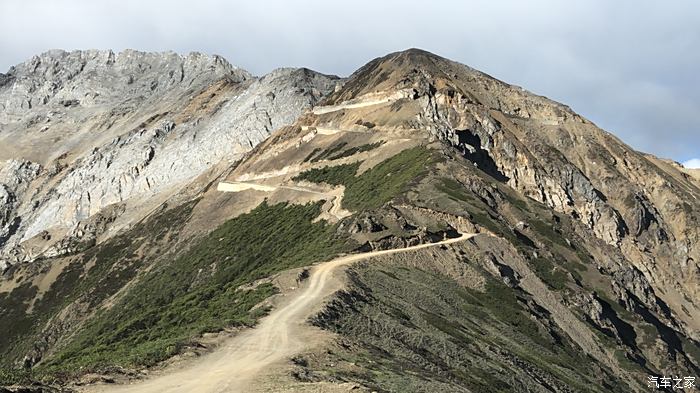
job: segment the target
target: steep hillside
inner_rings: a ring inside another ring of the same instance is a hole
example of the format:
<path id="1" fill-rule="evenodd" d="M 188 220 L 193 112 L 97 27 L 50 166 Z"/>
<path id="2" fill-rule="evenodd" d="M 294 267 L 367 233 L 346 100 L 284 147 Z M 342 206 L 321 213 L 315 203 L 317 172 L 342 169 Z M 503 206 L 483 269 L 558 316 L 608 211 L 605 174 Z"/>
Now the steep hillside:
<path id="1" fill-rule="evenodd" d="M 680 323 L 696 332 L 700 326 L 699 315 L 692 299 L 698 299 L 698 215 L 697 194 L 700 189 L 679 171 L 659 165 L 645 156 L 634 151 L 615 138 L 561 105 L 500 82 L 458 64 L 418 51 L 409 51 L 373 61 L 358 71 L 342 90 L 332 95 L 327 101 L 358 99 L 365 91 L 386 89 L 390 92 L 409 89 L 413 92 L 413 108 L 418 119 L 406 119 L 406 126 L 426 129 L 434 138 L 442 140 L 463 151 L 464 155 L 484 171 L 516 191 L 580 222 L 597 238 L 618 249 L 622 257 L 649 281 L 661 299 L 673 309 Z M 392 110 L 401 111 L 401 101 L 397 101 Z M 368 87 L 365 80 L 378 81 Z"/>
<path id="2" fill-rule="evenodd" d="M 293 347 L 295 355 L 258 370 L 247 390 L 271 392 L 294 391 L 469 392 L 643 392 L 649 375 L 694 376 L 700 371 L 700 321 L 698 315 L 700 189 L 698 183 L 671 163 L 639 153 L 563 105 L 499 81 L 473 69 L 414 48 L 375 59 L 341 82 L 305 70 L 279 71 L 259 80 L 231 82 L 239 101 L 261 100 L 259 87 L 278 79 L 271 101 L 287 92 L 299 104 L 274 133 L 244 154 L 231 143 L 221 149 L 223 161 L 184 174 L 175 166 L 165 173 L 183 181 L 171 192 L 146 199 L 154 211 L 110 220 L 112 210 L 129 212 L 129 206 L 107 204 L 90 222 L 98 229 L 111 225 L 114 233 L 89 244 L 79 240 L 70 253 L 50 255 L 7 269 L 0 284 L 2 376 L 6 382 L 51 381 L 90 391 L 113 391 L 121 388 L 91 383 L 146 378 L 147 382 L 132 381 L 128 391 L 158 391 L 160 379 L 147 370 L 161 370 L 171 391 L 217 391 L 240 377 L 210 370 L 200 386 L 190 378 L 209 364 L 239 365 L 236 336 L 270 312 L 261 328 L 267 329 L 297 299 L 320 280 L 309 266 L 341 256 L 361 255 L 333 284 L 338 292 L 313 308 L 312 318 L 293 322 L 315 332 L 314 341 Z M 44 163 L 8 164 L 12 172 L 41 177 Z M 218 119 L 216 114 L 182 127 L 199 135 Z M 35 181 L 13 182 L 18 193 L 30 193 Z M 297 339 L 270 337 L 270 345 L 289 345 Z M 167 112 L 177 120 L 189 106 L 175 106 Z M 113 147 L 112 154 L 135 157 L 128 147 Z M 434 243 L 399 253 L 369 253 Z M 253 117 L 259 104 L 240 108 Z M 177 163 L 197 167 L 187 155 Z"/>
<path id="3" fill-rule="evenodd" d="M 442 226 L 476 228 L 496 235 L 496 239 L 480 237 L 455 255 L 432 252 L 410 262 L 395 258 L 382 264 L 363 265 L 352 270 L 349 287 L 315 323 L 342 336 L 333 355 L 312 354 L 298 373 L 311 381 L 325 378 L 358 381 L 379 391 L 482 391 L 497 381 L 495 390 L 536 389 L 607 391 L 644 390 L 646 375 L 694 375 L 698 371 L 697 254 L 698 186 L 680 171 L 635 151 L 564 106 L 501 82 L 470 68 L 414 49 L 373 60 L 350 77 L 346 83 L 296 124 L 266 141 L 228 177 L 233 181 L 261 184 L 270 187 L 306 186 L 306 181 L 344 188 L 342 206 L 351 211 L 349 230 L 362 249 L 394 248 L 428 240 Z M 327 369 L 330 364 L 345 364 L 348 368 Z"/>
<path id="4" fill-rule="evenodd" d="M 261 78 L 256 78 L 219 57 L 192 53 L 184 57 L 173 53 L 147 53 L 128 51 L 117 54 L 110 51 L 52 51 L 33 58 L 11 69 L 0 85 L 0 198 L 3 202 L 0 214 L 0 268 L 42 256 L 57 256 L 76 251 L 76 243 L 92 243 L 111 227 L 115 230 L 138 220 L 185 184 L 222 160 L 232 163 L 265 138 L 275 129 L 291 122 L 335 86 L 335 79 L 303 69 L 279 69 Z"/>

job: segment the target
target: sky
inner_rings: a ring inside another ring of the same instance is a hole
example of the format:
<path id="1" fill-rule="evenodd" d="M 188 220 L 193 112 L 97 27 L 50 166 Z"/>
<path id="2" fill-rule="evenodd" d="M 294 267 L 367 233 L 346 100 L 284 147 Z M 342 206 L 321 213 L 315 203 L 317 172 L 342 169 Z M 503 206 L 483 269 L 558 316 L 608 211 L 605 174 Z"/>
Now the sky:
<path id="1" fill-rule="evenodd" d="M 329 74 L 345 76 L 375 57 L 415 46 L 471 66 L 507 82 L 561 102 L 637 149 L 700 168 L 700 2 L 695 0 L 656 1 L 638 0 L 518 0 L 432 1 L 359 0 L 347 1 L 311 0 L 297 1 L 137 0 L 0 0 L 0 72 L 48 49 L 98 49 L 190 52 L 195 51 L 222 55 L 232 63 L 260 76 L 280 66 L 306 67 Z"/>

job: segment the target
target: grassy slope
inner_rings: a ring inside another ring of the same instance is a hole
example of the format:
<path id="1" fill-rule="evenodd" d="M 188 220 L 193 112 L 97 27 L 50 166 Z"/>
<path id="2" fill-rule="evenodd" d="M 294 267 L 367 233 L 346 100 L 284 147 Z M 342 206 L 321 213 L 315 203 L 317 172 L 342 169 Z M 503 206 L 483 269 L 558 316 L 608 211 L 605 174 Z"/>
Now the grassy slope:
<path id="1" fill-rule="evenodd" d="M 340 299 L 350 302 L 340 306 L 334 320 L 326 321 L 326 326 L 341 334 L 344 340 L 335 361 L 345 361 L 353 367 L 321 368 L 328 378 L 362 382 L 379 391 L 472 391 L 527 391 L 526 384 L 536 391 L 546 385 L 567 386 L 577 391 L 629 391 L 628 383 L 582 354 L 576 344 L 555 326 L 545 311 L 531 305 L 528 294 L 507 287 L 495 280 L 489 279 L 486 294 L 465 289 L 448 277 L 440 276 L 416 268 L 364 265 L 356 268 L 353 287 L 360 292 Z M 595 284 L 583 282 L 582 274 L 592 262 L 580 238 L 573 233 L 566 217 L 558 216 L 545 207 L 518 196 L 502 193 L 500 201 L 509 203 L 531 225 L 524 235 L 513 228 L 500 216 L 507 213 L 488 207 L 484 199 L 451 178 L 433 178 L 431 190 L 457 207 L 453 214 L 466 214 L 475 222 L 487 228 L 516 247 L 538 277 L 554 291 L 565 294 L 580 284 L 589 291 L 595 289 Z M 624 356 L 621 344 L 601 333 L 601 341 L 615 353 L 622 368 L 646 373 L 642 367 Z M 613 301 L 609 301 L 621 323 L 650 328 Z M 308 175 L 322 179 L 330 176 L 322 170 Z M 590 325 L 591 330 L 597 333 L 596 327 Z"/>
<path id="2" fill-rule="evenodd" d="M 557 290 L 563 290 L 570 281 L 566 273 L 570 272 L 574 277 L 580 277 L 579 271 L 586 269 L 583 263 L 588 262 L 589 257 L 580 250 L 574 259 L 558 254 L 557 250 L 561 247 L 569 249 L 573 252 L 578 251 L 568 243 L 560 231 L 551 224 L 545 222 L 535 216 L 530 216 L 528 221 L 532 228 L 538 235 L 538 239 L 544 243 L 549 251 L 555 255 L 556 263 L 544 257 L 529 257 L 535 249 L 532 241 L 522 234 L 518 236 L 515 232 L 499 221 L 495 213 L 482 201 L 466 192 L 460 184 L 450 178 L 441 178 L 435 188 L 454 201 L 458 202 L 466 212 L 470 214 L 474 222 L 486 228 L 509 241 L 526 255 L 532 265 L 534 273 L 551 288 Z M 524 213 L 531 214 L 530 207 L 522 200 L 514 199 L 509 201 L 515 207 Z"/>
<path id="3" fill-rule="evenodd" d="M 382 145 L 385 142 L 382 141 L 374 143 L 354 146 L 344 150 L 342 149 L 348 144 L 345 142 L 340 142 L 324 150 L 316 147 L 304 160 L 303 162 L 310 162 L 314 163 L 323 160 L 334 160 L 351 156 L 355 154 L 372 150 Z"/>
<path id="4" fill-rule="evenodd" d="M 319 213 L 319 204 L 293 205 L 263 203 L 251 212 L 232 219 L 196 243 L 180 257 L 149 272 L 111 309 L 102 312 L 82 329 L 72 343 L 44 366 L 47 370 L 103 369 L 112 366 L 151 365 L 176 353 L 195 336 L 208 331 L 216 331 L 228 326 L 252 324 L 266 311 L 252 308 L 276 291 L 270 284 L 261 285 L 252 290 L 241 290 L 239 286 L 288 268 L 307 265 L 345 250 L 345 242 L 335 236 L 335 226 L 311 222 Z"/>
<path id="5" fill-rule="evenodd" d="M 421 147 L 416 147 L 402 152 L 382 162 L 358 176 L 355 176 L 360 163 L 346 164 L 312 169 L 301 173 L 294 179 L 336 185 L 345 184 L 345 193 L 343 201 L 344 207 L 354 211 L 373 209 L 379 207 L 397 195 L 405 191 L 407 184 L 424 174 L 428 166 L 437 160 L 431 151 Z"/>
<path id="6" fill-rule="evenodd" d="M 259 285 L 253 290 L 238 289 L 242 285 L 292 267 L 308 265 L 347 250 L 348 242 L 336 235 L 335 226 L 311 222 L 319 213 L 321 203 L 303 205 L 269 204 L 263 203 L 251 212 L 228 221 L 208 235 L 193 242 L 189 249 L 175 257 L 162 259 L 132 286 L 129 291 L 110 308 L 101 310 L 77 331 L 70 343 L 29 373 L 6 367 L 0 374 L 0 384 L 25 381 L 30 378 L 67 377 L 93 370 L 106 370 L 118 366 L 148 366 L 175 354 L 201 333 L 238 325 L 252 325 L 266 310 L 253 308 L 276 291 L 270 284 Z M 81 261 L 76 261 L 76 269 L 69 269 L 61 275 L 49 294 L 52 299 L 61 299 L 60 304 L 53 305 L 54 312 L 75 299 L 74 292 L 93 296 L 90 307 L 99 307 L 100 303 L 134 276 L 136 269 L 131 267 L 128 274 L 119 271 L 126 266 L 145 263 L 135 256 L 135 249 L 144 244 L 143 233 L 150 240 L 149 230 L 157 232 L 166 219 L 138 228 L 142 232 L 132 231 L 89 252 L 98 262 L 84 279 L 79 278 Z M 8 347 L 20 354 L 32 341 L 16 335 L 16 341 Z M 163 233 L 154 233 L 152 237 L 163 238 Z M 192 206 L 188 206 L 184 215 L 188 214 Z"/>
<path id="7" fill-rule="evenodd" d="M 608 375 L 586 356 L 556 327 L 548 324 L 546 311 L 532 307 L 527 294 L 489 278 L 486 294 L 463 288 L 451 279 L 415 268 L 362 266 L 353 277 L 356 288 L 372 289 L 360 297 L 363 301 L 347 306 L 330 327 L 354 343 L 354 349 L 335 354 L 341 359 L 358 365 L 362 371 L 350 374 L 326 369 L 335 378 L 360 381 L 382 391 L 459 391 L 466 387 L 475 391 L 515 391 L 532 382 L 568 386 L 580 391 L 623 389 L 613 375 Z M 253 306 L 275 291 L 267 284 L 247 291 L 237 289 L 240 285 L 289 267 L 306 265 L 345 249 L 343 241 L 335 237 L 335 227 L 311 223 L 320 205 L 294 206 L 263 204 L 247 215 L 230 221 L 191 247 L 190 251 L 149 273 L 116 306 L 93 319 L 65 349 L 43 367 L 45 371 L 101 369 L 116 365 L 150 365 L 175 353 L 199 333 L 237 324 L 251 325 L 264 310 L 253 311 Z M 523 253 L 537 275 L 553 290 L 565 292 L 590 258 L 581 247 L 563 237 L 559 220 L 545 219 L 546 214 L 533 202 L 503 195 L 514 207 L 527 214 L 532 233 L 552 254 L 531 258 L 535 247 L 531 240 L 508 227 L 482 199 L 451 178 L 437 178 L 433 189 L 455 203 L 476 222 L 511 242 Z M 359 163 L 314 169 L 300 174 L 296 179 L 346 185 L 345 206 L 357 211 L 377 208 L 408 189 L 436 160 L 430 150 L 415 148 L 399 153 L 358 176 Z M 602 389 L 601 377 L 609 384 Z"/>

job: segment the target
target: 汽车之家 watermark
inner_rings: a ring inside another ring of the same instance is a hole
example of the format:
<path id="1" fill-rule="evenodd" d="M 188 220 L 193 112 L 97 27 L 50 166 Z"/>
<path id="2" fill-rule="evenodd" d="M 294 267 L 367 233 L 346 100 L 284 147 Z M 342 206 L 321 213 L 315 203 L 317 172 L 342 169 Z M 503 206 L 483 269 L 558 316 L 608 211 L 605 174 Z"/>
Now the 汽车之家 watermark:
<path id="1" fill-rule="evenodd" d="M 660 376 L 648 376 L 648 387 L 658 389 L 669 388 L 675 390 L 675 389 L 682 390 L 687 390 L 694 389 L 695 385 L 695 377 L 680 377 L 672 376 L 674 377 Z"/>

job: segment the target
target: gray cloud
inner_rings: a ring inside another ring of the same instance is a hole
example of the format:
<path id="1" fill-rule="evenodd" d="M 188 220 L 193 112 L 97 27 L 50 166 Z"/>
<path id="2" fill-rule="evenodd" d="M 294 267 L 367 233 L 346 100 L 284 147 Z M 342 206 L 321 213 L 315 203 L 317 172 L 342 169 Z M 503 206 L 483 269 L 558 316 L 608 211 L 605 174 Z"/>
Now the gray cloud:
<path id="1" fill-rule="evenodd" d="M 172 1 L 2 0 L 0 7 L 0 70 L 50 48 L 76 49 L 95 48 L 191 51 L 221 54 L 231 62 L 259 75 L 281 66 L 305 66 L 326 73 L 346 75 L 376 56 L 416 46 L 464 63 L 502 79 L 564 103 L 638 149 L 682 161 L 700 156 L 700 129 L 697 119 L 700 108 L 700 3 L 692 0 L 671 2 L 590 0 L 584 1 L 537 0 L 533 1 L 378 1 L 362 0 L 335 2 L 317 0 L 224 2 L 211 0 Z"/>

